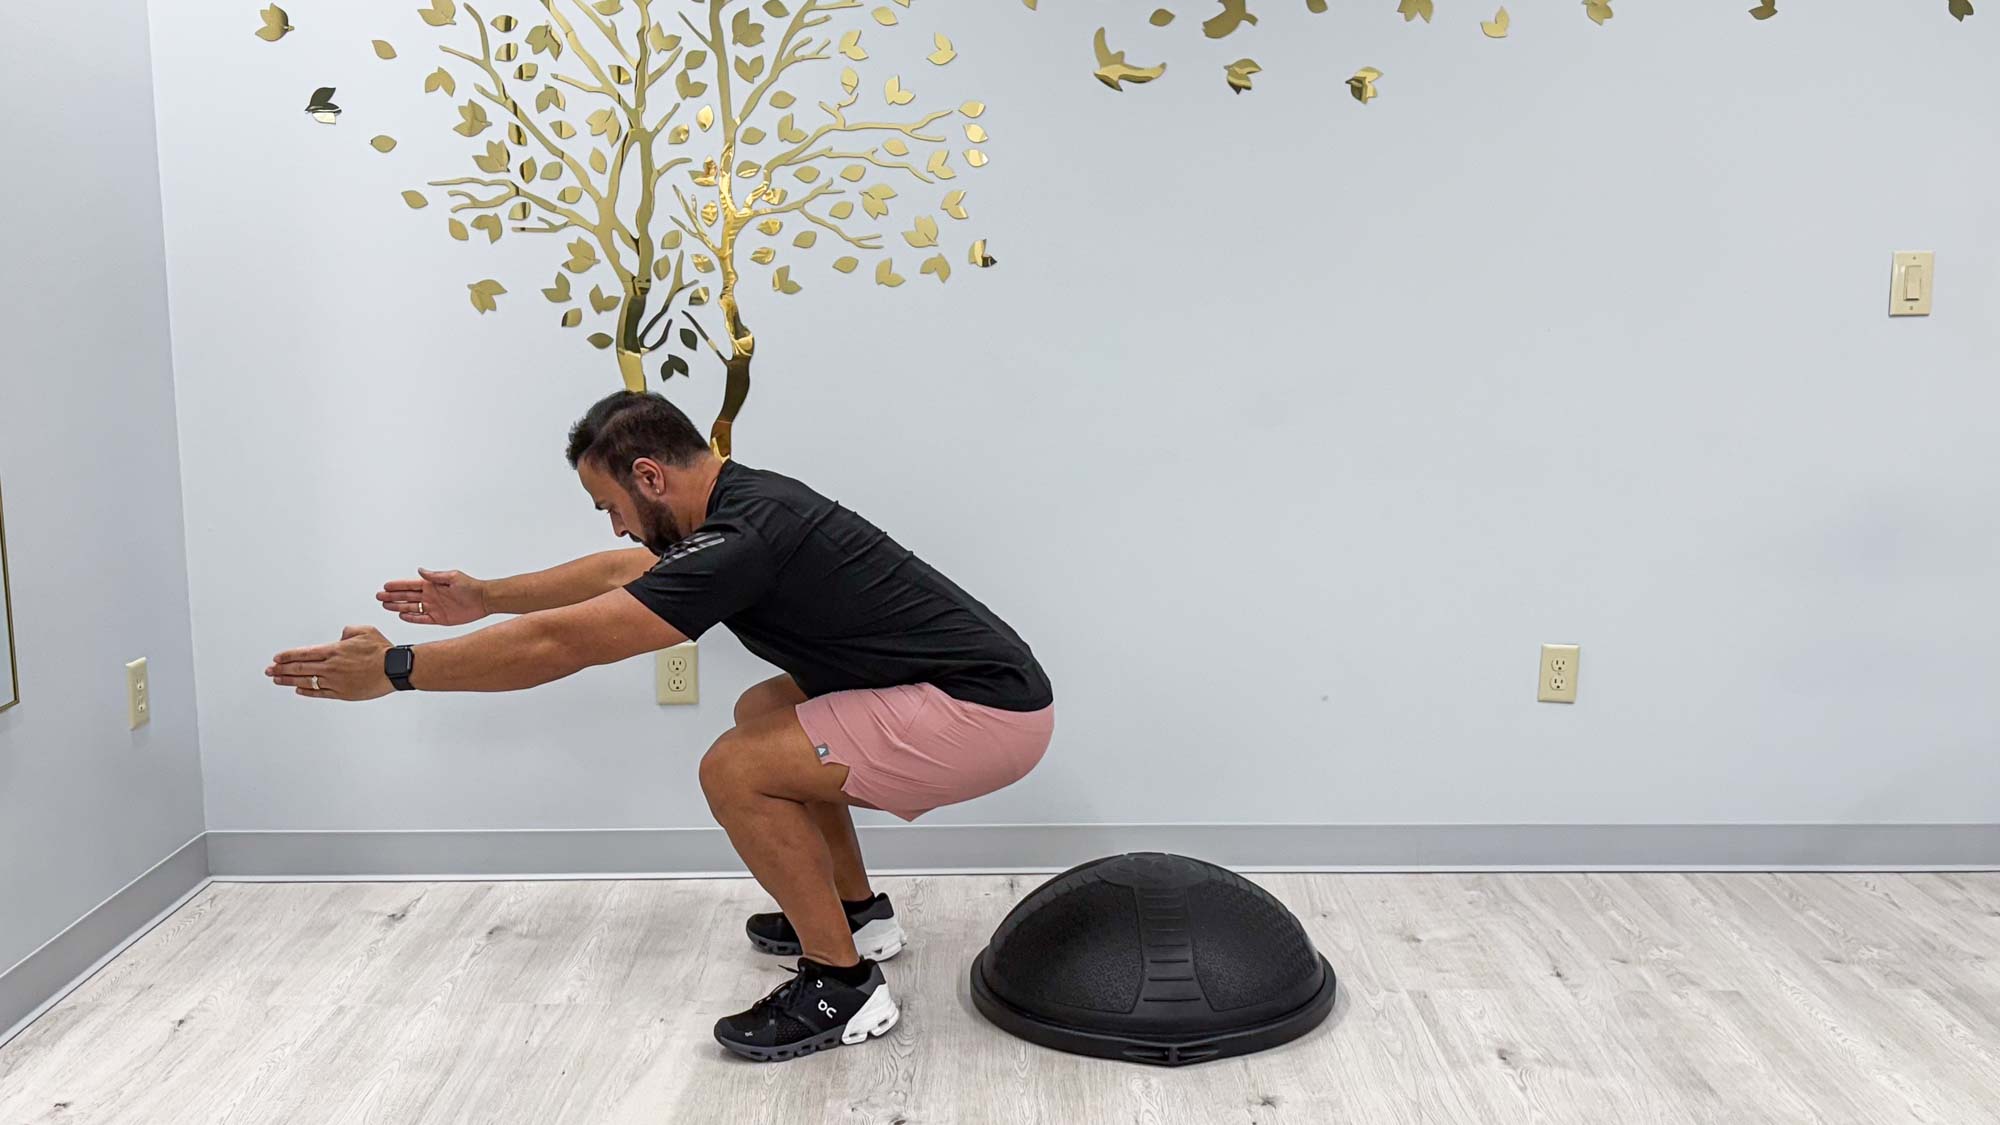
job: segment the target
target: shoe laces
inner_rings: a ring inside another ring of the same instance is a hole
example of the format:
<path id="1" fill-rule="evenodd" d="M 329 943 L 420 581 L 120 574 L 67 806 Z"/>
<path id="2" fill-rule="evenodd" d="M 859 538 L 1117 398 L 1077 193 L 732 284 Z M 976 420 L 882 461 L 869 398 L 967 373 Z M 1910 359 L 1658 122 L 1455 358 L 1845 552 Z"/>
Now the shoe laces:
<path id="1" fill-rule="evenodd" d="M 798 966 L 786 970 L 792 974 L 791 978 L 779 984 L 758 1003 L 757 1008 L 778 1011 L 786 1011 L 806 993 L 805 984 L 810 968 L 802 961 Z M 826 977 L 813 972 L 812 976 L 817 986 L 824 987 Z"/>

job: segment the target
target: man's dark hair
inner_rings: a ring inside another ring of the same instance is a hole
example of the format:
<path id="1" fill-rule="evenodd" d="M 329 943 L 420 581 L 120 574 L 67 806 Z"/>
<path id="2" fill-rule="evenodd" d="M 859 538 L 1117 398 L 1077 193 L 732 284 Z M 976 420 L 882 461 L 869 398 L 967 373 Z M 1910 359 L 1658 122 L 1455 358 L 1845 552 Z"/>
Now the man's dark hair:
<path id="1" fill-rule="evenodd" d="M 683 412 L 660 394 L 623 390 L 598 401 L 570 430 L 567 459 L 573 469 L 587 459 L 623 484 L 630 483 L 634 461 L 646 457 L 674 467 L 689 465 L 710 449 L 707 440 Z"/>

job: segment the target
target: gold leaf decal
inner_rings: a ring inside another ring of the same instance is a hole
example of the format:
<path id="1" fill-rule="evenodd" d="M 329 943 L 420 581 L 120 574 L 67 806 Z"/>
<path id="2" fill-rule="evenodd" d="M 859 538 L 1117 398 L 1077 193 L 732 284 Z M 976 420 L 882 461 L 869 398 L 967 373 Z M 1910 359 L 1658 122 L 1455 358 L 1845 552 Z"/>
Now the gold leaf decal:
<path id="1" fill-rule="evenodd" d="M 509 150 L 503 143 L 492 141 L 487 144 L 485 155 L 474 157 L 476 165 L 483 171 L 496 174 L 506 171 L 509 159 Z"/>
<path id="2" fill-rule="evenodd" d="M 975 144 L 986 143 L 990 137 L 982 127 L 975 123 L 966 123 L 965 128 L 965 135 L 968 141 Z"/>
<path id="3" fill-rule="evenodd" d="M 707 84 L 693 79 L 690 73 L 684 71 L 676 77 L 676 91 L 684 101 L 698 97 L 708 89 Z"/>
<path id="4" fill-rule="evenodd" d="M 343 110 L 331 100 L 335 92 L 335 87 L 322 87 L 315 90 L 309 99 L 305 112 L 322 124 L 335 124 Z"/>
<path id="5" fill-rule="evenodd" d="M 683 59 L 684 69 L 688 71 L 698 70 L 705 65 L 709 54 L 703 50 L 692 50 Z"/>
<path id="6" fill-rule="evenodd" d="M 540 173 L 540 179 L 544 181 L 551 181 L 560 179 L 564 171 L 563 165 L 551 162 L 542 167 Z"/>
<path id="7" fill-rule="evenodd" d="M 699 127 L 705 132 L 713 127 L 715 120 L 715 112 L 711 106 L 703 106 L 696 115 L 696 121 Z"/>
<path id="8" fill-rule="evenodd" d="M 933 150 L 926 169 L 937 178 L 949 180 L 955 179 L 957 174 L 948 164 L 950 154 L 949 150 L 943 149 Z"/>
<path id="9" fill-rule="evenodd" d="M 934 35 L 934 41 L 937 49 L 928 57 L 928 61 L 939 66 L 947 65 L 957 57 L 957 53 L 951 40 L 941 33 Z"/>
<path id="10" fill-rule="evenodd" d="M 914 100 L 915 94 L 903 88 L 899 77 L 891 77 L 885 85 L 884 99 L 890 104 L 898 106 L 905 105 Z"/>
<path id="11" fill-rule="evenodd" d="M 558 109 L 566 109 L 566 98 L 563 92 L 556 87 L 551 85 L 543 88 L 538 94 L 536 100 L 536 108 L 538 112 L 545 112 L 552 106 Z"/>
<path id="12" fill-rule="evenodd" d="M 966 117 L 975 119 L 981 117 L 985 111 L 986 107 L 984 103 L 979 101 L 967 101 L 960 108 L 960 112 Z"/>
<path id="13" fill-rule="evenodd" d="M 385 154 L 393 150 L 397 144 L 395 139 L 386 135 L 379 135 L 371 139 L 370 144 L 377 151 Z"/>
<path id="14" fill-rule="evenodd" d="M 839 53 L 852 61 L 863 61 L 869 57 L 868 52 L 860 46 L 861 30 L 850 30 L 841 37 L 839 48 Z"/>
<path id="15" fill-rule="evenodd" d="M 789 14 L 789 10 L 781 0 L 767 0 L 763 8 L 773 19 L 783 19 Z"/>
<path id="16" fill-rule="evenodd" d="M 1595 23 L 1601 26 L 1615 15 L 1612 9 L 1610 0 L 1583 0 L 1587 16 Z"/>
<path id="17" fill-rule="evenodd" d="M 1256 25 L 1258 21 L 1256 16 L 1247 11 L 1247 0 L 1221 0 L 1223 11 L 1202 24 L 1205 36 L 1212 39 L 1220 39 L 1234 33 L 1245 23 Z M 1427 5 L 1431 0 L 1423 0 Z"/>
<path id="18" fill-rule="evenodd" d="M 554 59 L 559 59 L 563 49 L 562 40 L 549 25 L 543 24 L 531 29 L 526 37 L 526 41 L 532 52 L 536 54 L 548 53 Z"/>
<path id="19" fill-rule="evenodd" d="M 593 286 L 589 299 L 592 309 L 600 314 L 610 311 L 618 307 L 621 302 L 621 298 L 617 296 L 607 296 L 602 293 L 601 286 Z"/>
<path id="20" fill-rule="evenodd" d="M 690 127 L 683 125 L 674 127 L 669 138 L 671 144 L 685 144 L 692 136 Z"/>
<path id="21" fill-rule="evenodd" d="M 588 335 L 587 340 L 591 345 L 599 350 L 604 350 L 610 348 L 614 342 L 614 338 L 607 333 L 599 332 Z"/>
<path id="22" fill-rule="evenodd" d="M 691 292 L 688 298 L 688 305 L 692 307 L 699 307 L 707 304 L 710 299 L 710 291 L 706 286 L 697 288 Z"/>
<path id="23" fill-rule="evenodd" d="M 839 272 L 846 274 L 850 274 L 858 268 L 859 262 L 857 258 L 849 256 L 844 256 L 832 263 L 832 267 Z"/>
<path id="24" fill-rule="evenodd" d="M 405 190 L 401 195 L 406 204 L 413 210 L 419 210 L 428 206 L 428 199 L 420 192 L 413 190 Z"/>
<path id="25" fill-rule="evenodd" d="M 766 137 L 765 131 L 755 127 L 749 127 L 741 131 L 740 142 L 745 145 L 753 145 L 760 144 Z"/>
<path id="26" fill-rule="evenodd" d="M 452 75 L 441 66 L 425 78 L 424 89 L 426 93 L 441 91 L 449 95 L 455 95 L 456 83 Z"/>
<path id="27" fill-rule="evenodd" d="M 571 298 L 572 294 L 569 276 L 563 273 L 558 273 L 552 286 L 541 290 L 546 299 L 553 303 L 567 303 Z"/>
<path id="28" fill-rule="evenodd" d="M 1171 24 L 1176 17 L 1172 11 L 1164 8 L 1154 10 L 1148 20 L 1154 27 L 1165 27 Z"/>
<path id="29" fill-rule="evenodd" d="M 576 204 L 582 200 L 584 193 L 581 187 L 572 186 L 562 189 L 557 198 L 565 204 Z"/>
<path id="30" fill-rule="evenodd" d="M 509 218 L 516 222 L 525 222 L 531 215 L 531 205 L 526 199 L 518 202 L 510 209 Z"/>
<path id="31" fill-rule="evenodd" d="M 523 161 L 519 171 L 520 177 L 524 182 L 534 180 L 537 174 L 538 164 L 532 156 Z"/>
<path id="32" fill-rule="evenodd" d="M 539 69 L 536 63 L 526 62 L 519 65 L 514 72 L 517 80 L 526 81 L 532 81 L 538 77 Z"/>
<path id="33" fill-rule="evenodd" d="M 761 265 L 769 265 L 775 258 L 775 250 L 768 246 L 758 248 L 752 252 L 751 257 L 752 261 Z"/>
<path id="34" fill-rule="evenodd" d="M 852 202 L 844 200 L 829 208 L 829 214 L 833 219 L 844 221 L 853 215 L 854 206 Z"/>
<path id="35" fill-rule="evenodd" d="M 564 267 L 573 273 L 581 274 L 596 266 L 599 262 L 596 250 L 586 238 L 578 238 L 567 246 L 572 256 L 564 263 Z"/>
<path id="36" fill-rule="evenodd" d="M 954 190 L 945 197 L 941 205 L 941 210 L 952 218 L 959 220 L 966 220 L 970 215 L 963 204 L 967 194 L 965 190 Z"/>
<path id="37" fill-rule="evenodd" d="M 795 96 L 786 91 L 781 90 L 772 94 L 769 99 L 770 104 L 776 109 L 786 109 L 795 104 L 796 100 Z"/>
<path id="38" fill-rule="evenodd" d="M 419 10 L 419 15 L 428 26 L 437 27 L 456 24 L 457 0 L 433 0 L 429 8 Z"/>
<path id="39" fill-rule="evenodd" d="M 1968 17 L 1975 14 L 1972 0 L 1949 0 L 1949 13 L 1957 20 L 1962 22 Z"/>
<path id="40" fill-rule="evenodd" d="M 784 266 L 775 271 L 773 275 L 773 287 L 775 291 L 788 295 L 796 294 L 801 291 L 802 286 L 791 279 L 789 266 Z"/>
<path id="41" fill-rule="evenodd" d="M 712 226 L 718 221 L 720 213 L 718 204 L 714 201 L 710 201 L 701 208 L 701 218 L 706 225 Z"/>
<path id="42" fill-rule="evenodd" d="M 936 247 L 939 230 L 936 220 L 928 216 L 922 216 L 917 219 L 915 227 L 910 231 L 904 232 L 903 237 L 914 248 Z"/>
<path id="43" fill-rule="evenodd" d="M 619 14 L 622 10 L 622 0 L 597 0 L 592 5 L 601 15 L 612 16 Z"/>
<path id="44" fill-rule="evenodd" d="M 783 226 L 782 220 L 774 218 L 769 218 L 758 224 L 757 229 L 766 236 L 776 236 L 781 233 Z"/>
<path id="45" fill-rule="evenodd" d="M 715 265 L 712 259 L 705 255 L 698 254 L 693 257 L 692 261 L 698 272 L 706 273 L 713 272 Z"/>
<path id="46" fill-rule="evenodd" d="M 589 158 L 589 164 L 592 170 L 600 174 L 606 174 L 608 170 L 608 162 L 604 152 L 600 150 L 593 150 Z"/>
<path id="47" fill-rule="evenodd" d="M 1426 23 L 1431 23 L 1434 12 L 1434 0 L 1402 0 L 1397 10 L 1404 18 L 1407 23 L 1421 17 Z"/>
<path id="48" fill-rule="evenodd" d="M 253 34 L 267 42 L 276 42 L 295 29 L 290 23 L 287 13 L 281 8 L 273 4 L 260 11 L 262 26 Z"/>
<path id="49" fill-rule="evenodd" d="M 647 41 L 653 50 L 662 53 L 671 53 L 680 43 L 680 36 L 668 34 L 662 24 L 655 23 L 647 30 Z"/>
<path id="50" fill-rule="evenodd" d="M 879 263 L 875 273 L 875 280 L 881 286 L 893 288 L 901 286 L 906 280 L 894 272 L 893 259 L 884 259 Z"/>
<path id="51" fill-rule="evenodd" d="M 470 225 L 473 229 L 487 233 L 489 240 L 489 244 L 496 243 L 501 237 L 503 228 L 501 220 L 498 215 L 489 213 L 475 218 Z"/>
<path id="52" fill-rule="evenodd" d="M 390 60 L 397 58 L 397 51 L 388 41 L 378 39 L 371 42 L 374 52 L 379 59 Z"/>
<path id="53" fill-rule="evenodd" d="M 663 234 L 660 241 L 662 249 L 669 251 L 677 250 L 683 242 L 683 232 L 678 229 L 672 229 Z"/>
<path id="54" fill-rule="evenodd" d="M 841 171 L 840 178 L 849 182 L 858 182 L 867 175 L 867 166 L 858 164 L 848 166 Z"/>
<path id="55" fill-rule="evenodd" d="M 633 81 L 633 73 L 623 65 L 613 64 L 609 69 L 609 74 L 615 84 L 628 85 Z"/>
<path id="56" fill-rule="evenodd" d="M 452 238 L 459 241 L 467 241 L 469 237 L 469 232 L 463 223 L 456 218 L 448 219 L 448 229 Z"/>
<path id="57" fill-rule="evenodd" d="M 567 140 L 576 136 L 577 132 L 572 124 L 566 121 L 556 121 L 550 127 L 551 132 L 558 138 Z"/>
<path id="58" fill-rule="evenodd" d="M 747 61 L 741 58 L 737 59 L 734 64 L 734 68 L 738 76 L 746 82 L 755 82 L 763 73 L 766 60 L 760 56 Z"/>
<path id="59" fill-rule="evenodd" d="M 764 42 L 764 27 L 754 21 L 749 10 L 744 9 L 737 12 L 732 23 L 731 34 L 732 40 L 739 46 L 755 48 Z"/>
<path id="60" fill-rule="evenodd" d="M 872 15 L 876 22 L 884 26 L 894 26 L 898 23 L 898 19 L 893 10 L 884 6 L 874 9 Z"/>
<path id="61" fill-rule="evenodd" d="M 1506 37 L 1509 33 L 1511 18 L 1506 8 L 1502 6 L 1491 21 L 1483 21 L 1481 25 L 1482 31 L 1487 37 L 1497 39 Z"/>
<path id="62" fill-rule="evenodd" d="M 1163 75 L 1166 69 L 1165 64 L 1149 67 L 1135 67 L 1127 64 L 1125 51 L 1111 52 L 1107 40 L 1107 29 L 1099 27 L 1095 40 L 1095 49 L 1099 66 L 1095 74 L 1103 83 L 1115 91 L 1122 91 L 1124 82 L 1138 84 L 1152 81 Z"/>
<path id="63" fill-rule="evenodd" d="M 804 142 L 807 138 L 808 134 L 796 127 L 792 114 L 787 114 L 780 119 L 778 126 L 778 135 L 783 142 L 790 144 L 798 144 Z"/>
<path id="64" fill-rule="evenodd" d="M 527 142 L 527 136 L 525 127 L 518 123 L 510 123 L 507 127 L 507 135 L 509 143 L 518 146 L 525 146 Z"/>
<path id="65" fill-rule="evenodd" d="M 565 311 L 561 318 L 561 325 L 565 328 L 574 328 L 580 326 L 582 319 L 582 311 L 576 308 L 572 308 Z"/>
<path id="66" fill-rule="evenodd" d="M 920 268 L 920 273 L 924 275 L 936 275 L 941 284 L 947 282 L 951 274 L 951 266 L 945 255 L 939 254 L 925 261 Z"/>
<path id="67" fill-rule="evenodd" d="M 803 249 L 809 249 L 816 245 L 817 231 L 807 230 L 798 234 L 792 242 L 795 247 Z"/>
<path id="68" fill-rule="evenodd" d="M 1763 0 L 1758 6 L 1748 11 L 1757 20 L 1768 20 L 1777 14 L 1777 7 L 1776 0 Z"/>
<path id="69" fill-rule="evenodd" d="M 1261 72 L 1261 67 L 1253 59 L 1243 58 L 1226 65 L 1226 82 L 1230 89 L 1237 94 L 1252 90 L 1252 76 Z"/>
<path id="70" fill-rule="evenodd" d="M 669 274 L 672 264 L 668 258 L 663 256 L 655 260 L 653 273 L 656 279 L 665 280 Z"/>
<path id="71" fill-rule="evenodd" d="M 491 19 L 490 24 L 495 30 L 505 34 L 513 32 L 518 26 L 518 21 L 513 15 L 501 15 Z"/>
<path id="72" fill-rule="evenodd" d="M 1324 14 L 1328 8 L 1328 0 L 1307 0 L 1307 7 L 1309 11 L 1314 14 Z"/>
<path id="73" fill-rule="evenodd" d="M 998 261 L 988 253 L 986 238 L 974 241 L 970 249 L 969 260 L 976 266 L 983 269 L 995 266 Z"/>
<path id="74" fill-rule="evenodd" d="M 1381 71 L 1371 67 L 1364 67 L 1347 81 L 1353 97 L 1364 104 L 1373 100 L 1378 94 L 1375 85 L 1376 81 L 1383 76 Z"/>
<path id="75" fill-rule="evenodd" d="M 470 138 L 483 131 L 491 125 L 481 105 L 475 102 L 469 102 L 459 107 L 461 123 L 453 129 L 463 136 Z"/>
<path id="76" fill-rule="evenodd" d="M 858 88 L 860 79 L 858 74 L 852 67 L 842 69 L 841 82 L 844 92 L 851 96 L 855 94 Z"/>
<path id="77" fill-rule="evenodd" d="M 794 169 L 794 176 L 802 182 L 809 184 L 816 182 L 823 173 L 815 166 L 808 165 Z"/>
<path id="78" fill-rule="evenodd" d="M 910 150 L 905 142 L 899 137 L 894 137 L 884 142 L 883 147 L 885 151 L 892 155 L 900 157 L 909 155 Z"/>
<path id="79" fill-rule="evenodd" d="M 975 169 L 984 167 L 988 162 L 988 158 L 982 150 L 975 148 L 966 150 L 965 156 L 968 164 Z"/>
<path id="80" fill-rule="evenodd" d="M 485 279 L 468 285 L 471 302 L 474 308 L 482 313 L 495 311 L 497 307 L 496 296 L 504 294 L 508 291 L 497 280 Z"/>
<path id="81" fill-rule="evenodd" d="M 863 191 L 862 207 L 872 217 L 877 219 L 886 218 L 889 210 L 886 202 L 898 196 L 894 189 L 884 184 L 876 184 Z"/>

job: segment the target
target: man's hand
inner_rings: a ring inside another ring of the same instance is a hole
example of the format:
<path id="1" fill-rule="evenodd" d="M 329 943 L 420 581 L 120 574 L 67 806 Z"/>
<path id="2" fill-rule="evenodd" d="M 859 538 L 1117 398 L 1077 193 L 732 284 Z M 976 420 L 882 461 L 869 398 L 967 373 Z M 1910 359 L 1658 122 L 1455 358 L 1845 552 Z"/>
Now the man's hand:
<path id="1" fill-rule="evenodd" d="M 394 688 L 384 672 L 384 654 L 392 647 L 385 635 L 370 627 L 350 626 L 343 630 L 342 641 L 332 644 L 290 650 L 277 655 L 265 673 L 278 686 L 295 688 L 298 695 L 321 699 L 360 701 L 374 699 L 393 693 Z"/>
<path id="2" fill-rule="evenodd" d="M 386 610 L 399 614 L 403 621 L 414 624 L 459 625 L 471 623 L 489 615 L 486 593 L 488 584 L 457 571 L 431 571 L 419 568 L 419 580 L 391 580 L 376 596 Z"/>

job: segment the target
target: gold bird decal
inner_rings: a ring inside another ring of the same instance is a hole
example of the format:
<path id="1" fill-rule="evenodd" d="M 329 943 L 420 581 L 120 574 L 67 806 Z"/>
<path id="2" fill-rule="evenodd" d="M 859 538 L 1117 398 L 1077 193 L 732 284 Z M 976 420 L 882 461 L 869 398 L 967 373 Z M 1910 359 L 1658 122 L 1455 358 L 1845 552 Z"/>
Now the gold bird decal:
<path id="1" fill-rule="evenodd" d="M 1261 72 L 1261 67 L 1253 59 L 1243 58 L 1226 66 L 1226 80 L 1229 87 L 1238 94 L 1252 89 L 1252 75 Z"/>
<path id="2" fill-rule="evenodd" d="M 281 8 L 275 5 L 271 5 L 262 10 L 260 14 L 263 26 L 253 34 L 268 42 L 276 42 L 286 34 L 296 29 L 289 23 L 288 14 Z"/>
<path id="3" fill-rule="evenodd" d="M 1134 67 L 1126 62 L 1126 53 L 1122 51 L 1112 52 L 1108 45 L 1106 28 L 1100 27 L 1096 33 L 1095 50 L 1099 66 L 1095 73 L 1100 80 L 1115 91 L 1122 91 L 1121 83 L 1128 82 L 1140 84 L 1152 81 L 1162 76 L 1166 69 L 1165 63 L 1150 67 Z"/>
<path id="4" fill-rule="evenodd" d="M 1749 10 L 1749 14 L 1759 21 L 1771 19 L 1777 12 L 1777 5 L 1776 0 L 1762 0 L 1758 7 Z"/>
<path id="5" fill-rule="evenodd" d="M 335 91 L 335 87 L 322 87 L 314 91 L 305 110 L 309 114 L 317 121 L 324 124 L 335 124 L 342 111 L 340 107 L 331 101 Z"/>
<path id="6" fill-rule="evenodd" d="M 1374 83 L 1382 76 L 1382 72 L 1372 67 L 1364 67 L 1348 80 L 1353 97 L 1365 105 L 1379 95 Z"/>
<path id="7" fill-rule="evenodd" d="M 1206 37 L 1213 39 L 1221 39 L 1235 32 L 1244 22 L 1256 26 L 1258 18 L 1247 10 L 1248 0 L 1221 0 L 1223 11 L 1202 24 Z"/>

